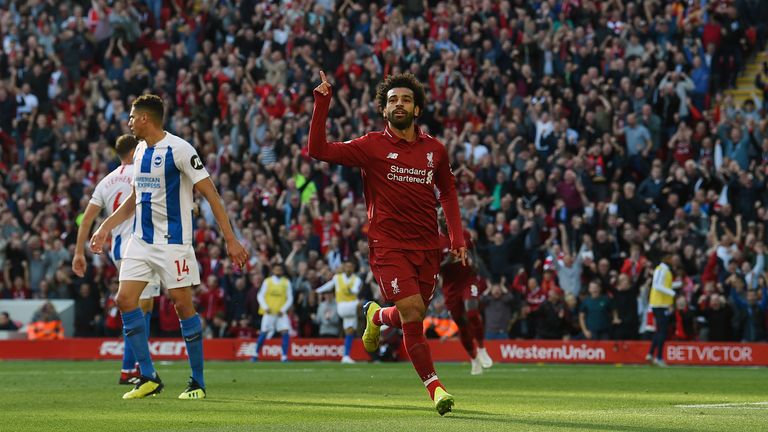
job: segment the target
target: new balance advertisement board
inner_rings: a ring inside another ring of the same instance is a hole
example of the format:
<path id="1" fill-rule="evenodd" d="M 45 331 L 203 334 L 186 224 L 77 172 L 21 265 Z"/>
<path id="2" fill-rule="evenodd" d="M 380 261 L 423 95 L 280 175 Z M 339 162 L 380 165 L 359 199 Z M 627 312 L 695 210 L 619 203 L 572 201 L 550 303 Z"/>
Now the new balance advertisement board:
<path id="1" fill-rule="evenodd" d="M 637 341 L 554 341 L 532 340 L 486 341 L 487 349 L 494 361 L 514 363 L 552 363 L 637 364 L 644 363 L 650 343 Z M 26 359 L 67 359 L 71 360 L 120 359 L 123 352 L 123 341 L 118 339 L 74 338 L 52 341 L 37 341 L 13 340 L 0 341 L 0 360 Z M 665 346 L 665 359 L 669 365 L 705 365 L 768 366 L 768 343 L 744 344 L 732 343 L 669 342 Z M 309 339 L 297 338 L 291 340 L 289 358 L 294 361 L 339 360 L 343 354 L 343 339 Z M 213 339 L 205 341 L 204 351 L 206 360 L 249 360 L 255 351 L 255 341 L 246 339 Z M 186 360 L 185 343 L 180 339 L 155 339 L 150 342 L 150 350 L 154 358 L 160 360 Z M 429 340 L 434 361 L 467 361 L 468 357 L 458 340 L 442 342 Z M 281 353 L 280 341 L 276 339 L 265 342 L 260 354 L 260 360 L 279 360 Z M 370 359 L 359 340 L 353 344 L 351 356 L 354 360 L 364 361 Z M 401 356 L 405 356 L 405 349 L 400 349 Z"/>

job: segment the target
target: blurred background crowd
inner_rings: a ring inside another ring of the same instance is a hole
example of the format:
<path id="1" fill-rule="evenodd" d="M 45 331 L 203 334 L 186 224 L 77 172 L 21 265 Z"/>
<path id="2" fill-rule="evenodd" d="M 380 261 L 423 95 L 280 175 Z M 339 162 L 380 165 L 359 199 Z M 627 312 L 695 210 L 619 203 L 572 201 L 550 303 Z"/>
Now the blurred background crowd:
<path id="1" fill-rule="evenodd" d="M 764 181 L 768 170 L 768 129 L 762 92 L 739 106 L 724 91 L 734 86 L 747 61 L 764 48 L 768 27 L 768 2 L 757 0 L 605 0 L 310 1 L 202 0 L 0 0 L 0 298 L 75 299 L 77 335 L 119 335 L 120 324 L 114 303 L 116 271 L 104 256 L 90 256 L 87 277 L 77 278 L 69 270 L 78 223 L 96 183 L 119 164 L 112 147 L 116 138 L 126 132 L 131 101 L 147 91 L 162 96 L 167 103 L 166 129 L 194 144 L 219 189 L 235 229 L 252 256 L 246 269 L 235 269 L 227 257 L 210 208 L 202 199 L 195 215 L 195 246 L 203 277 L 196 298 L 210 337 L 253 337 L 259 322 L 257 292 L 273 263 L 284 263 L 294 291 L 293 334 L 339 336 L 332 295 L 313 292 L 351 258 L 365 281 L 360 299 L 378 298 L 378 289 L 368 270 L 367 221 L 359 170 L 312 161 L 305 150 L 318 72 L 324 69 L 335 90 L 327 127 L 329 139 L 344 141 L 384 127 L 373 100 L 375 86 L 386 75 L 409 70 L 427 89 L 428 105 L 417 123 L 448 146 L 465 224 L 475 238 L 487 331 L 490 337 L 582 338 L 578 314 L 584 311 L 590 333 L 625 339 L 639 338 L 649 330 L 645 312 L 651 273 L 664 252 L 676 254 L 672 266 L 679 289 L 669 332 L 677 340 L 765 340 L 767 295 L 764 261 L 768 198 Z M 176 335 L 180 326 L 169 300 L 158 298 L 153 321 L 153 334 Z M 438 337 L 452 336 L 440 298 L 429 309 Z M 605 295 L 600 308 L 582 306 Z"/>

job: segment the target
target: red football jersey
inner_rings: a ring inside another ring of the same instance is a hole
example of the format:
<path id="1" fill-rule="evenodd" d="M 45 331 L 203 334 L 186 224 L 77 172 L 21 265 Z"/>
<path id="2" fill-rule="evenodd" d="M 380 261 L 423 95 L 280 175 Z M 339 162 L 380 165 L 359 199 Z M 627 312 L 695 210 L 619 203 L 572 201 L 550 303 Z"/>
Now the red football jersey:
<path id="1" fill-rule="evenodd" d="M 417 138 L 411 143 L 396 136 L 388 127 L 381 131 L 375 131 L 347 142 L 326 142 L 325 127 L 331 95 L 324 96 L 315 91 L 315 104 L 310 129 L 308 148 L 309 156 L 330 163 L 361 167 L 369 222 L 369 246 L 376 247 L 415 250 L 439 249 L 436 206 L 439 199 L 444 210 L 449 228 L 451 240 L 454 250 L 464 246 L 455 180 L 450 168 L 448 154 L 444 144 L 417 128 Z"/>

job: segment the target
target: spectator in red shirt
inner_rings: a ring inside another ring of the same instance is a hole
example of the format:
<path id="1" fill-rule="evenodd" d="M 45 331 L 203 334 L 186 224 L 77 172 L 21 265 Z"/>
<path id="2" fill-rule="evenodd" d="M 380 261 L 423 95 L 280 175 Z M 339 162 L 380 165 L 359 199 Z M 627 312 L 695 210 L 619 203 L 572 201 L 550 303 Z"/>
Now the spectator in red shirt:
<path id="1" fill-rule="evenodd" d="M 167 295 L 160 296 L 158 311 L 160 334 L 161 337 L 169 337 L 177 338 L 181 336 L 180 327 L 180 323 L 173 304 Z"/>
<path id="2" fill-rule="evenodd" d="M 527 281 L 525 296 L 525 302 L 529 305 L 532 318 L 535 322 L 535 314 L 547 298 L 547 294 L 540 286 L 536 278 L 531 277 Z"/>
<path id="3" fill-rule="evenodd" d="M 557 184 L 557 193 L 558 197 L 562 198 L 569 215 L 579 214 L 583 210 L 584 202 L 588 201 L 586 198 L 584 186 L 573 171 L 569 169 L 565 173 L 562 181 Z"/>
<path id="4" fill-rule="evenodd" d="M 240 338 L 247 339 L 255 339 L 258 335 L 258 330 L 251 326 L 251 321 L 249 317 L 243 314 L 238 321 L 233 320 L 228 332 L 230 337 Z"/>
<path id="5" fill-rule="evenodd" d="M 104 322 L 105 336 L 112 337 L 122 336 L 122 319 L 116 303 L 116 298 L 118 286 L 117 280 L 113 280 L 109 285 L 109 295 L 106 299 L 104 306 L 105 315 L 104 316 Z"/>
<path id="6" fill-rule="evenodd" d="M 226 295 L 223 288 L 220 287 L 218 278 L 214 275 L 209 275 L 205 284 L 198 285 L 197 292 L 197 296 L 199 303 L 199 307 L 200 313 L 207 321 L 211 322 L 218 313 L 226 313 L 226 307 L 225 301 Z"/>
<path id="7" fill-rule="evenodd" d="M 11 299 L 32 299 L 31 293 L 25 282 L 24 278 L 20 276 L 14 277 L 13 283 L 10 290 L 9 297 Z"/>

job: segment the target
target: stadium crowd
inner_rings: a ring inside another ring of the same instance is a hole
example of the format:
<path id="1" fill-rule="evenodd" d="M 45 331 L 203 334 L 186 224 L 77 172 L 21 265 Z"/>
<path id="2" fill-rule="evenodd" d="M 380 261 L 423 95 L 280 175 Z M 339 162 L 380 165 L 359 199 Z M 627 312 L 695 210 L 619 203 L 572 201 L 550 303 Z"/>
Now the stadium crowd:
<path id="1" fill-rule="evenodd" d="M 213 178 L 238 233 L 252 256 L 246 269 L 235 268 L 227 258 L 210 209 L 202 199 L 196 214 L 195 246 L 203 277 L 196 299 L 210 337 L 253 337 L 259 324 L 257 293 L 272 264 L 283 263 L 294 289 L 293 333 L 304 336 L 339 336 L 340 330 L 332 295 L 313 292 L 351 258 L 365 281 L 360 299 L 379 297 L 368 266 L 367 219 L 359 170 L 311 161 L 305 150 L 318 70 L 325 70 L 335 89 L 328 125 L 329 137 L 341 141 L 384 127 L 372 97 L 377 83 L 387 74 L 410 71 L 427 87 L 429 105 L 417 123 L 447 145 L 458 187 L 464 222 L 475 238 L 488 337 L 559 338 L 640 338 L 648 329 L 645 310 L 653 269 L 665 252 L 675 254 L 672 266 L 678 289 L 670 330 L 673 340 L 765 340 L 768 297 L 764 258 L 767 229 L 768 122 L 764 112 L 764 93 L 738 107 L 723 90 L 733 87 L 747 60 L 765 46 L 768 3 L 757 0 L 715 1 L 605 0 L 315 1 L 75 0 L 0 0 L 0 241 L 0 298 L 75 299 L 77 335 L 118 335 L 121 327 L 114 301 L 117 272 L 104 256 L 89 256 L 87 277 L 75 278 L 70 267 L 77 226 L 96 183 L 119 164 L 112 149 L 116 138 L 126 132 L 131 101 L 147 91 L 163 96 L 167 105 L 167 130 L 193 143 Z M 156 303 L 153 334 L 178 335 L 179 321 L 164 295 Z M 438 299 L 431 318 L 446 317 Z"/>

